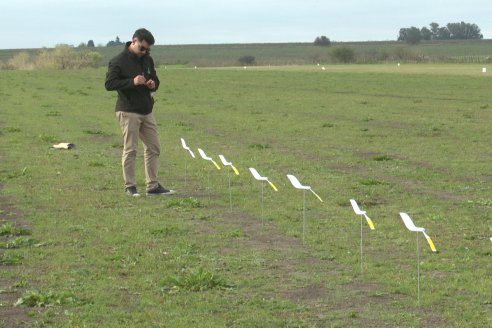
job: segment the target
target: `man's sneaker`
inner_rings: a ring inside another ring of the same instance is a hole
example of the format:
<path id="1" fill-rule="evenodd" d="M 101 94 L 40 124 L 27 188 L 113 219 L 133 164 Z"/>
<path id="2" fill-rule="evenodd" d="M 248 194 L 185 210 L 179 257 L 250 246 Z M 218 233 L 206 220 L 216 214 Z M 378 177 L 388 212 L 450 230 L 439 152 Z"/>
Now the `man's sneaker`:
<path id="1" fill-rule="evenodd" d="M 176 193 L 174 190 L 169 190 L 163 187 L 159 184 L 158 185 L 158 186 L 152 190 L 146 192 L 148 196 L 162 195 L 166 196 L 167 195 L 172 195 Z"/>
<path id="2" fill-rule="evenodd" d="M 140 195 L 137 191 L 137 188 L 134 186 L 130 187 L 129 187 L 125 189 L 125 193 L 130 196 L 137 197 L 141 196 Z"/>

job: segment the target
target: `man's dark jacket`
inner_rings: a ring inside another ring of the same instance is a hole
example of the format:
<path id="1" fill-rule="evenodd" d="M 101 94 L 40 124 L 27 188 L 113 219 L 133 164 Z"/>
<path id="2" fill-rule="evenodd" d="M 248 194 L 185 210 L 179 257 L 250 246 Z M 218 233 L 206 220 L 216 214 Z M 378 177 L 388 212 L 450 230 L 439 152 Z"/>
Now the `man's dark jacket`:
<path id="1" fill-rule="evenodd" d="M 140 58 L 128 49 L 131 42 L 127 42 L 124 50 L 119 54 L 110 60 L 106 76 L 105 87 L 108 91 L 112 91 L 116 90 L 118 94 L 116 105 L 116 111 L 120 111 L 137 113 L 142 115 L 146 115 L 152 112 L 153 105 L 154 101 L 150 93 L 158 89 L 160 82 L 156 74 L 153 59 L 147 54 Z M 134 77 L 143 74 L 147 80 L 151 79 L 155 81 L 155 90 L 150 90 L 144 85 L 135 86 L 133 81 Z"/>

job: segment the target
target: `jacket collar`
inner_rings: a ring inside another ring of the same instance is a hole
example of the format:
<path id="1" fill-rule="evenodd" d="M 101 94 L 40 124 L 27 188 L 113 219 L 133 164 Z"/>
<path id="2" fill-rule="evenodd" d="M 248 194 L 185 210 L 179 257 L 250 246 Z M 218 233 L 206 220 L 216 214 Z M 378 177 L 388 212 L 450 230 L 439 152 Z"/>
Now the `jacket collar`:
<path id="1" fill-rule="evenodd" d="M 125 50 L 129 58 L 138 60 L 142 60 L 145 57 L 149 55 L 147 54 L 143 55 L 145 56 L 139 57 L 129 49 L 130 46 L 132 42 L 131 41 L 127 41 L 125 45 Z"/>

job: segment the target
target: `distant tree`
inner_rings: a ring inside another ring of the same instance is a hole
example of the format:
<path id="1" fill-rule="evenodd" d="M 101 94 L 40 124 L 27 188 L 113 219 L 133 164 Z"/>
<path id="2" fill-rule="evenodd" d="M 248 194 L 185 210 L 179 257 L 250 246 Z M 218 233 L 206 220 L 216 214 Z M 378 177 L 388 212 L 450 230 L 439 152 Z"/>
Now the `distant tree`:
<path id="1" fill-rule="evenodd" d="M 113 42 L 113 40 L 108 42 L 107 45 L 108 47 L 112 46 L 116 46 L 123 45 L 123 43 L 121 42 L 119 37 L 117 35 L 116 38 Z"/>
<path id="2" fill-rule="evenodd" d="M 462 21 L 463 22 L 457 23 L 448 23 L 447 28 L 449 31 L 451 39 L 482 39 L 484 35 L 482 35 L 479 27 L 475 24 L 466 23 Z"/>
<path id="3" fill-rule="evenodd" d="M 334 49 L 333 48 L 332 55 L 336 61 L 344 63 L 348 63 L 356 61 L 355 60 L 355 51 L 351 48 L 347 46 L 341 46 L 343 47 L 338 47 Z"/>
<path id="4" fill-rule="evenodd" d="M 429 24 L 431 33 L 432 33 L 431 39 L 436 39 L 438 38 L 439 24 L 434 22 L 433 22 Z"/>
<path id="5" fill-rule="evenodd" d="M 95 51 L 90 51 L 86 49 L 75 49 L 72 45 L 60 44 L 53 48 L 43 48 L 36 54 L 30 54 L 26 52 L 21 52 L 13 57 L 6 63 L 0 62 L 0 69 L 30 70 L 31 69 L 76 69 L 90 67 L 98 67 L 103 57 L 101 54 Z"/>
<path id="6" fill-rule="evenodd" d="M 421 31 L 421 30 L 416 27 L 412 27 L 408 28 L 401 28 L 399 34 L 398 41 L 404 41 L 410 44 L 416 44 L 420 42 L 422 38 Z"/>
<path id="7" fill-rule="evenodd" d="M 432 32 L 429 28 L 425 27 L 422 27 L 420 31 L 421 36 L 422 40 L 431 40 L 432 38 Z"/>
<path id="8" fill-rule="evenodd" d="M 245 55 L 247 56 L 243 56 L 238 59 L 239 64 L 244 66 L 245 65 L 254 65 L 256 64 L 255 57 L 250 55 Z"/>
<path id="9" fill-rule="evenodd" d="M 78 59 L 77 52 L 70 45 L 64 44 L 59 44 L 53 49 L 42 49 L 37 58 L 37 66 L 43 68 L 62 69 L 66 69 L 73 68 L 73 63 Z"/>
<path id="10" fill-rule="evenodd" d="M 94 48 L 95 46 L 94 41 L 93 40 L 89 40 L 87 44 L 87 47 Z"/>
<path id="11" fill-rule="evenodd" d="M 408 28 L 400 28 L 398 37 L 397 41 L 406 41 L 408 34 Z"/>
<path id="12" fill-rule="evenodd" d="M 399 32 L 398 41 L 404 41 L 411 44 L 415 44 L 423 40 L 438 40 L 461 39 L 482 39 L 483 37 L 479 27 L 475 24 L 466 23 L 462 21 L 458 23 L 449 23 L 444 27 L 439 27 L 438 23 L 433 22 L 429 24 L 430 29 L 426 27 L 422 27 L 420 30 L 415 27 L 405 28 L 401 28 Z"/>
<path id="13" fill-rule="evenodd" d="M 63 45 L 58 45 L 53 49 L 42 49 L 36 59 L 36 67 L 38 68 L 61 69 L 59 70 L 68 69 L 77 69 L 87 67 L 97 67 L 103 56 L 98 53 L 93 51 L 91 52 L 76 50 L 71 46 L 61 44 Z"/>
<path id="14" fill-rule="evenodd" d="M 99 53 L 95 51 L 90 51 L 84 55 L 84 59 L 86 60 L 86 65 L 90 67 L 98 67 L 99 65 L 99 64 L 103 58 L 103 56 Z"/>
<path id="15" fill-rule="evenodd" d="M 30 55 L 26 52 L 20 52 L 8 61 L 6 66 L 8 69 L 29 70 L 34 69 L 35 66 L 33 60 Z"/>
<path id="16" fill-rule="evenodd" d="M 437 32 L 437 34 L 436 39 L 441 40 L 449 40 L 450 38 L 450 32 L 447 27 L 440 27 Z"/>
<path id="17" fill-rule="evenodd" d="M 331 45 L 331 43 L 330 39 L 323 35 L 323 36 L 316 37 L 315 42 L 314 40 L 314 45 L 317 46 L 326 46 L 326 47 Z"/>

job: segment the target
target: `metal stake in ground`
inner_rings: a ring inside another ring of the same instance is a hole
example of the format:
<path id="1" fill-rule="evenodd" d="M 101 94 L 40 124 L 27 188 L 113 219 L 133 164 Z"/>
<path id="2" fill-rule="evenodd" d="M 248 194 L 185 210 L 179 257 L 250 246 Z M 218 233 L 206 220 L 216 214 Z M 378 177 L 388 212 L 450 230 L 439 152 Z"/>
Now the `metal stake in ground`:
<path id="1" fill-rule="evenodd" d="M 310 190 L 320 201 L 321 202 L 323 202 L 319 195 L 318 196 L 310 186 L 308 186 L 302 185 L 296 177 L 292 175 L 288 174 L 287 176 L 293 186 L 297 189 L 303 190 L 304 191 L 303 196 L 303 232 L 302 239 L 304 244 L 305 240 L 306 220 L 305 212 L 306 210 L 306 202 L 305 198 L 306 190 Z"/>
<path id="2" fill-rule="evenodd" d="M 192 158 L 195 158 L 195 154 L 193 152 L 190 148 L 186 143 L 184 139 L 182 137 L 181 139 L 182 147 L 189 152 L 189 153 Z M 187 161 L 185 156 L 185 187 L 187 184 Z"/>
<path id="3" fill-rule="evenodd" d="M 428 243 L 433 253 L 438 253 L 433 242 L 430 237 L 426 234 L 425 229 L 421 227 L 416 227 L 409 215 L 406 213 L 400 212 L 400 215 L 407 229 L 413 232 L 416 232 L 417 236 L 417 287 L 418 305 L 420 308 L 420 258 L 419 245 L 418 232 L 422 232 Z"/>
<path id="4" fill-rule="evenodd" d="M 357 203 L 354 199 L 350 199 L 350 202 L 354 211 L 358 216 L 359 214 L 361 219 L 360 222 L 360 260 L 361 272 L 363 272 L 363 223 L 362 217 L 364 216 L 365 217 L 370 229 L 375 231 L 375 227 L 371 219 L 367 216 L 366 211 L 362 211 L 359 207 Z"/>
<path id="5" fill-rule="evenodd" d="M 202 149 L 198 148 L 198 151 L 201 156 L 204 160 L 211 161 L 218 170 L 220 170 L 220 166 L 210 157 L 208 157 L 204 151 Z M 209 198 L 209 205 L 210 203 L 211 197 L 211 193 L 210 176 L 210 171 L 212 170 L 208 170 L 208 180 Z"/>
<path id="6" fill-rule="evenodd" d="M 249 168 L 250 171 L 256 180 L 262 181 L 261 201 L 261 209 L 262 225 L 264 225 L 264 181 L 267 181 L 270 185 L 275 191 L 278 191 L 277 187 L 271 182 L 269 180 L 267 177 L 264 177 L 259 174 L 255 168 Z"/>
<path id="7" fill-rule="evenodd" d="M 230 209 L 231 213 L 232 211 L 232 195 L 231 186 L 230 169 L 232 168 L 236 175 L 239 175 L 239 171 L 234 167 L 232 163 L 227 161 L 225 157 L 223 155 L 219 155 L 219 157 L 221 160 L 223 164 L 223 165 L 228 167 L 228 172 L 229 190 Z"/>

